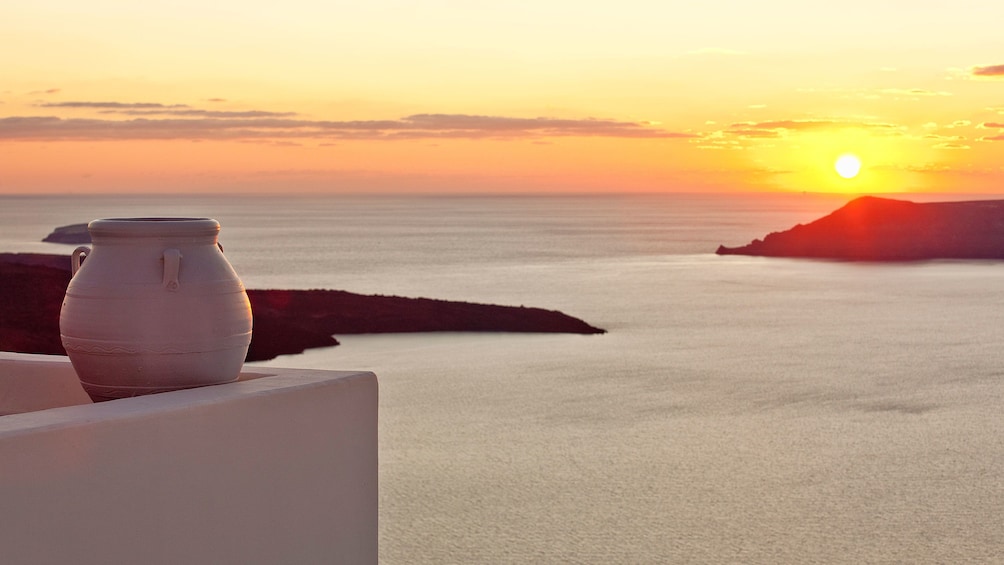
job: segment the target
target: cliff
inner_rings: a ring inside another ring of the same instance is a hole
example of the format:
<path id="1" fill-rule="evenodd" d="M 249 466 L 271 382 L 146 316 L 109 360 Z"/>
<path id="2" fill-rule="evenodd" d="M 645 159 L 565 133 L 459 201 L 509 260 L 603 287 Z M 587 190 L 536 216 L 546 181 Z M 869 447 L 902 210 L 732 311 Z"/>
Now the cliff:
<path id="1" fill-rule="evenodd" d="M 744 246 L 731 248 L 720 245 L 718 255 L 743 255 L 832 259 L 859 261 L 912 261 L 934 259 L 1004 259 L 1004 200 L 922 203 L 875 197 L 860 197 L 826 216 L 805 225 L 799 224 L 786 231 L 771 233 Z"/>
<path id="2" fill-rule="evenodd" d="M 268 360 L 283 354 L 299 353 L 309 348 L 338 345 L 332 334 L 450 331 L 571 333 L 597 334 L 605 331 L 563 313 L 537 308 L 514 307 L 418 298 L 366 295 L 334 290 L 248 290 L 254 317 L 253 339 L 247 357 L 248 361 Z M 61 303 L 70 279 L 70 262 L 67 256 L 31 254 L 0 254 L 0 350 L 17 352 L 64 355 L 58 325 Z"/>

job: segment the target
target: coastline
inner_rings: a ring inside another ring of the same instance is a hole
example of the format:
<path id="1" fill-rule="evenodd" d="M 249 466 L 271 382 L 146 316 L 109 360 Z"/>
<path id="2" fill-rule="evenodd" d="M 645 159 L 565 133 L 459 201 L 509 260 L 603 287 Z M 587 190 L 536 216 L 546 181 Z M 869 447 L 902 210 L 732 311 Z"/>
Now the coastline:
<path id="1" fill-rule="evenodd" d="M 602 334 L 606 331 L 558 311 L 518 306 L 505 306 L 433 299 L 359 294 L 337 290 L 248 289 L 254 320 L 254 330 L 246 361 L 264 361 L 282 355 L 302 353 L 305 349 L 338 345 L 336 334 L 434 332 L 504 332 Z M 65 355 L 59 336 L 59 311 L 70 277 L 70 256 L 39 254 L 16 254 L 0 253 L 0 284 L 5 290 L 0 305 L 0 350 L 25 353 Z"/>

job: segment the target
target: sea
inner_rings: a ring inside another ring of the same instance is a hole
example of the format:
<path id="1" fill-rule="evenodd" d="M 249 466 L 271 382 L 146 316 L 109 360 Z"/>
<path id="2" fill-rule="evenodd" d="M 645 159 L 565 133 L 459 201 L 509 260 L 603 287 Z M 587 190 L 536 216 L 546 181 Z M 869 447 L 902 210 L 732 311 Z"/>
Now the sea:
<path id="1" fill-rule="evenodd" d="M 557 309 L 608 331 L 602 335 L 447 333 L 336 336 L 341 344 L 255 365 L 373 371 L 379 376 L 380 557 L 383 564 L 574 563 L 1001 563 L 1004 547 L 1004 263 L 983 261 L 934 261 L 888 264 L 715 255 L 718 245 L 736 246 L 829 214 L 852 197 L 809 193 L 741 194 L 668 193 L 583 195 L 344 195 L 0 196 L 0 251 L 69 253 L 73 246 L 39 242 L 56 226 L 112 217 L 188 216 L 218 218 L 226 255 L 248 288 L 315 288 Z M 917 201 L 988 199 L 998 195 L 896 195 Z"/>

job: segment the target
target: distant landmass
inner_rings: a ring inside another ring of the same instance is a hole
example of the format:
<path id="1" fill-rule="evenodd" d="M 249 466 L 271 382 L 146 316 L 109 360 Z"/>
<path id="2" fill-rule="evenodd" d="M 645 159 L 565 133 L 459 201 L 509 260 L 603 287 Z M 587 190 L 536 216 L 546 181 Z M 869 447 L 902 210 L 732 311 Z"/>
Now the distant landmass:
<path id="1" fill-rule="evenodd" d="M 46 242 L 70 244 L 82 244 L 91 242 L 91 238 L 87 227 L 88 223 L 81 223 L 79 224 L 73 224 L 56 228 L 41 241 Z"/>
<path id="2" fill-rule="evenodd" d="M 459 332 L 522 332 L 600 334 L 606 331 L 560 312 L 535 308 L 490 305 L 431 299 L 357 294 L 335 290 L 253 290 L 248 290 L 254 318 L 253 336 L 247 357 L 248 361 L 268 360 L 284 354 L 300 353 L 309 348 L 334 346 L 338 344 L 333 334 L 452 331 Z M 68 256 L 43 254 L 0 254 L 0 346 L 0 350 L 27 353 L 66 355 L 59 337 L 59 315 L 65 291 L 70 279 L 70 260 Z"/>
<path id="3" fill-rule="evenodd" d="M 805 225 L 799 224 L 785 231 L 772 233 L 741 247 L 719 247 L 716 254 L 829 259 L 859 261 L 914 261 L 936 259 L 1004 259 L 1004 200 L 923 203 L 867 196 L 855 199 L 831 214 Z"/>

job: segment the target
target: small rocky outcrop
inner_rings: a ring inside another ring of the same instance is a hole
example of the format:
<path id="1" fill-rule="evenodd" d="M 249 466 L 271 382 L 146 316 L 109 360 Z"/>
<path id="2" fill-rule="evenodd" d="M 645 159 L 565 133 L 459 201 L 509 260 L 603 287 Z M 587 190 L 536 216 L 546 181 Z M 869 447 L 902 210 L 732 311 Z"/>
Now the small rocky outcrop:
<path id="1" fill-rule="evenodd" d="M 268 360 L 280 355 L 300 353 L 309 348 L 338 345 L 335 334 L 448 331 L 463 332 L 527 332 L 597 334 L 606 332 L 581 320 L 556 311 L 542 309 L 391 296 L 364 295 L 335 290 L 248 290 L 254 318 L 253 336 L 247 357 L 248 361 Z M 70 262 L 68 256 L 31 254 L 0 254 L 0 351 L 65 355 L 59 336 L 59 315 L 64 294 L 70 279 Z"/>
<path id="2" fill-rule="evenodd" d="M 87 228 L 87 224 L 73 224 L 56 228 L 41 241 L 48 242 L 68 244 L 85 244 L 91 242 L 91 238 Z"/>
<path id="3" fill-rule="evenodd" d="M 799 224 L 786 231 L 771 233 L 744 246 L 730 247 L 720 246 L 716 252 L 720 255 L 745 255 L 867 261 L 912 261 L 936 259 L 1004 259 L 1004 200 L 922 203 L 869 196 L 855 199 L 833 213 L 807 224 Z"/>

